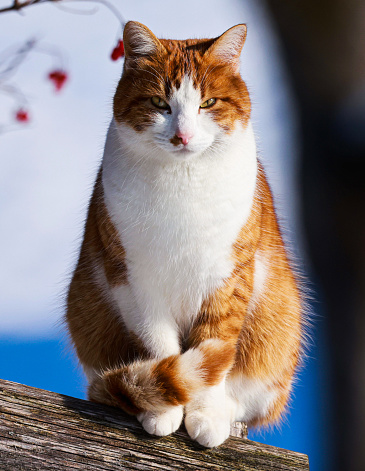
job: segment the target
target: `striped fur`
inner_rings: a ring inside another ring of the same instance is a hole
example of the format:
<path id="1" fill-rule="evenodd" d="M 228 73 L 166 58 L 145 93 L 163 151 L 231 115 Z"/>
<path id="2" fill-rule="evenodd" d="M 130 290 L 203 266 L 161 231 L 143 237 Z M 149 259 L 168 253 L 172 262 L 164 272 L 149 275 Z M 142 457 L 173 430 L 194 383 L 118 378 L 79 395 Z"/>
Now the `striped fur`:
<path id="1" fill-rule="evenodd" d="M 91 199 L 80 257 L 69 289 L 66 321 L 80 361 L 89 379 L 89 399 L 112 405 L 135 415 L 150 434 L 165 435 L 179 428 L 185 411 L 185 425 L 191 437 L 205 446 L 216 446 L 227 438 L 231 421 L 244 420 L 255 426 L 276 423 L 284 413 L 302 350 L 304 316 L 300 292 L 288 259 L 276 217 L 271 192 L 263 170 L 257 159 L 250 117 L 250 102 L 247 89 L 239 74 L 239 57 L 246 35 L 245 25 L 238 25 L 215 39 L 178 41 L 157 39 L 143 24 L 129 22 L 124 33 L 126 60 L 123 74 L 115 95 L 114 118 L 109 131 L 103 161 Z M 156 95 L 168 105 L 158 110 L 150 99 Z M 214 97 L 215 103 L 207 109 L 199 105 Z"/>

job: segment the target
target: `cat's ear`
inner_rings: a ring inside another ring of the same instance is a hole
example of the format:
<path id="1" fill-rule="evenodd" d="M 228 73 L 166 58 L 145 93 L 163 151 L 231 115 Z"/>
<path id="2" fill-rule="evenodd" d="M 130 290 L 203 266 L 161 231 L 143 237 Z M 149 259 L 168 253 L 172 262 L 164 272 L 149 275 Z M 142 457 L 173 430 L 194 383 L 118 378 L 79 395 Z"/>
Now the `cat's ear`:
<path id="1" fill-rule="evenodd" d="M 130 58 L 138 58 L 157 54 L 165 51 L 164 47 L 159 40 L 147 27 L 140 23 L 135 21 L 129 21 L 125 26 L 123 34 L 123 40 L 125 51 L 125 56 L 127 60 Z"/>
<path id="2" fill-rule="evenodd" d="M 209 56 L 230 64 L 234 73 L 239 73 L 239 61 L 241 52 L 247 36 L 247 28 L 245 24 L 239 24 L 229 29 L 220 36 L 214 40 L 213 44 L 209 48 L 205 54 Z"/>

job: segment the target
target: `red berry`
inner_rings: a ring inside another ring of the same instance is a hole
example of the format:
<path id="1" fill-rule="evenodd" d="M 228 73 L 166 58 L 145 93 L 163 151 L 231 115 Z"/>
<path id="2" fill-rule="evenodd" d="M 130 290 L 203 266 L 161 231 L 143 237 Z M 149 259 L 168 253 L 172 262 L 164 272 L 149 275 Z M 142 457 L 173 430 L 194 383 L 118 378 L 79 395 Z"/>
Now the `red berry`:
<path id="1" fill-rule="evenodd" d="M 28 112 L 24 109 L 20 108 L 22 109 L 17 110 L 16 114 L 15 115 L 15 119 L 19 122 L 20 122 L 24 123 L 29 121 L 29 116 Z"/>
<path id="2" fill-rule="evenodd" d="M 111 59 L 114 61 L 118 60 L 119 58 L 124 56 L 124 45 L 122 40 L 119 40 L 116 47 L 113 50 L 111 55 Z"/>
<path id="3" fill-rule="evenodd" d="M 117 48 L 118 47 L 114 48 L 111 55 L 111 59 L 114 61 L 118 60 L 121 57 L 119 49 Z"/>
<path id="4" fill-rule="evenodd" d="M 68 78 L 68 77 L 67 73 L 63 70 L 55 70 L 51 72 L 50 72 L 48 76 L 49 79 L 54 83 L 56 91 L 60 91 L 63 87 Z"/>
<path id="5" fill-rule="evenodd" d="M 120 51 L 121 55 L 124 56 L 124 45 L 123 40 L 119 40 L 118 46 Z"/>

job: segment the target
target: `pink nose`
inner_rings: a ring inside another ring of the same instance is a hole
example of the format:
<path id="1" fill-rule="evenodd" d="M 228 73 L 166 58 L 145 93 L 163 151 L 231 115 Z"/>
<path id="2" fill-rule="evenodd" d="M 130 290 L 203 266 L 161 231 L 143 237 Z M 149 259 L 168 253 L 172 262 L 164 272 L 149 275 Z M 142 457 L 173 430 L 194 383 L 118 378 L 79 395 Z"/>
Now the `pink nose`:
<path id="1" fill-rule="evenodd" d="M 177 137 L 180 138 L 183 145 L 187 145 L 193 136 L 193 133 L 191 132 L 185 132 L 177 131 L 176 134 Z"/>

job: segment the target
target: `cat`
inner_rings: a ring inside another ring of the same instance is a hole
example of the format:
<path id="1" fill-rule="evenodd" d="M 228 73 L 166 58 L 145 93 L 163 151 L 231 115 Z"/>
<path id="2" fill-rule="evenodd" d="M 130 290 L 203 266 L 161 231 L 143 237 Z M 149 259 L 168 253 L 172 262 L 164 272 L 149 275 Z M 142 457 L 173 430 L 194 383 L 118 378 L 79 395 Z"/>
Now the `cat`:
<path id="1" fill-rule="evenodd" d="M 167 40 L 158 38 L 144 25 L 131 21 L 126 24 L 124 31 L 125 62 L 122 76 L 115 94 L 113 118 L 108 131 L 102 164 L 97 177 L 88 212 L 83 243 L 68 293 L 66 320 L 72 341 L 89 382 L 88 393 L 89 400 L 118 407 L 136 416 L 148 433 L 163 436 L 176 431 L 184 420 L 189 436 L 205 447 L 219 446 L 229 435 L 230 423 L 244 420 L 250 427 L 276 423 L 285 412 L 294 376 L 302 355 L 304 315 L 302 293 L 286 252 L 274 208 L 272 196 L 264 171 L 257 157 L 255 139 L 250 119 L 251 105 L 248 90 L 240 74 L 240 54 L 246 38 L 246 26 L 240 23 L 214 39 Z"/>

